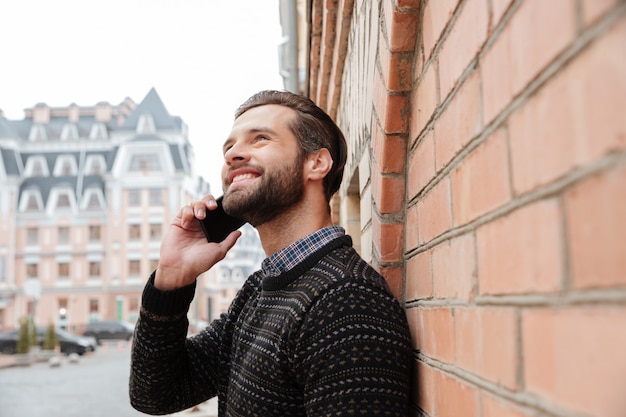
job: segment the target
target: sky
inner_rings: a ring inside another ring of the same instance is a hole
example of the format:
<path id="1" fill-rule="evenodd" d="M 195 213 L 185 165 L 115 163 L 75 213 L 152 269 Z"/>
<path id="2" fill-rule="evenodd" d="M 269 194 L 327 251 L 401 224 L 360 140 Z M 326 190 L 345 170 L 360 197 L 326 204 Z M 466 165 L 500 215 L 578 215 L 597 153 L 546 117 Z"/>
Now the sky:
<path id="1" fill-rule="evenodd" d="M 278 66 L 278 46 L 281 40 L 278 0 L 14 0 L 4 2 L 0 14 L 0 108 L 8 119 L 23 119 L 25 109 L 42 102 L 52 107 L 66 106 L 72 103 L 82 106 L 92 106 L 103 100 L 117 106 L 128 96 L 138 104 L 153 86 L 171 115 L 180 116 L 189 127 L 189 138 L 195 149 L 198 173 L 210 182 L 214 194 L 220 194 L 221 147 L 231 128 L 235 109 L 252 94 L 263 89 L 284 89 Z"/>

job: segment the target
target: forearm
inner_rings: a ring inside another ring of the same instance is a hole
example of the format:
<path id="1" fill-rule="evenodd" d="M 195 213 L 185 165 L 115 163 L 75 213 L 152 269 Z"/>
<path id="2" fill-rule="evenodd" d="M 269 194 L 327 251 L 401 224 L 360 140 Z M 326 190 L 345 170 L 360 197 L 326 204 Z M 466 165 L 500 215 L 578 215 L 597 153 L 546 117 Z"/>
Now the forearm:
<path id="1" fill-rule="evenodd" d="M 168 414 L 188 408 L 214 395 L 211 385 L 205 381 L 199 381 L 200 366 L 193 344 L 187 340 L 187 331 L 188 327 L 187 310 L 193 294 L 193 286 L 173 292 L 162 292 L 151 286 L 152 278 L 144 290 L 143 303 L 133 344 L 129 388 L 131 404 L 140 411 L 150 414 Z"/>

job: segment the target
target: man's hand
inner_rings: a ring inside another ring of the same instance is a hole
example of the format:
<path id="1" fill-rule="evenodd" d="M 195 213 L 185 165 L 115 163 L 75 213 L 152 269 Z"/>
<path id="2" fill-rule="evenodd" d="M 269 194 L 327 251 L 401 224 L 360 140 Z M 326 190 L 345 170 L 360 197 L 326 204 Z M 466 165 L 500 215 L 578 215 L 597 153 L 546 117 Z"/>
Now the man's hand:
<path id="1" fill-rule="evenodd" d="M 155 287 L 162 290 L 169 290 L 186 286 L 194 282 L 198 276 L 209 269 L 225 257 L 226 253 L 232 248 L 241 235 L 240 231 L 231 232 L 226 239 L 219 243 L 208 243 L 198 220 L 205 219 L 206 210 L 213 210 L 217 208 L 217 204 L 213 196 L 207 195 L 200 201 L 195 201 L 186 206 L 182 207 L 171 223 L 161 242 L 160 259 L 155 276 Z"/>

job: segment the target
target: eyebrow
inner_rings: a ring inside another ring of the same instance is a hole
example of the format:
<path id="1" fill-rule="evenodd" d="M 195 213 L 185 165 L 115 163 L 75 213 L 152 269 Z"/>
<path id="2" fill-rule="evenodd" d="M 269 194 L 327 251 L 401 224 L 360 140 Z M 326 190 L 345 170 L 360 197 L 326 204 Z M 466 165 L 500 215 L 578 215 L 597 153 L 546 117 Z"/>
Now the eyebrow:
<path id="1" fill-rule="evenodd" d="M 261 133 L 267 133 L 271 135 L 276 136 L 277 135 L 276 131 L 268 127 L 259 127 L 257 128 L 252 128 L 248 129 L 243 133 L 246 135 L 256 134 Z M 231 137 L 230 137 L 225 140 L 225 141 L 223 145 L 223 149 L 225 148 L 231 143 L 235 141 L 235 138 Z"/>

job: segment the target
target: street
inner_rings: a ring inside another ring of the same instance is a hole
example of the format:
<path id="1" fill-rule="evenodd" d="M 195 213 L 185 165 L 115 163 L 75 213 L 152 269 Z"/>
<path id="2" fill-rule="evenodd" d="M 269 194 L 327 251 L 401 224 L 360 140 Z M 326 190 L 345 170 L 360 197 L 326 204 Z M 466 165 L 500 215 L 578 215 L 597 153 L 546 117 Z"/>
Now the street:
<path id="1" fill-rule="evenodd" d="M 128 387 L 130 352 L 130 342 L 106 342 L 94 353 L 80 357 L 77 363 L 71 363 L 67 357 L 61 357 L 61 367 L 50 367 L 47 362 L 37 363 L 27 367 L 13 367 L 0 369 L 0 417 L 134 417 L 147 415 L 134 410 L 130 405 L 128 395 Z M 184 412 L 176 414 L 202 417 L 215 415 L 210 407 L 204 405 L 201 412 Z"/>

